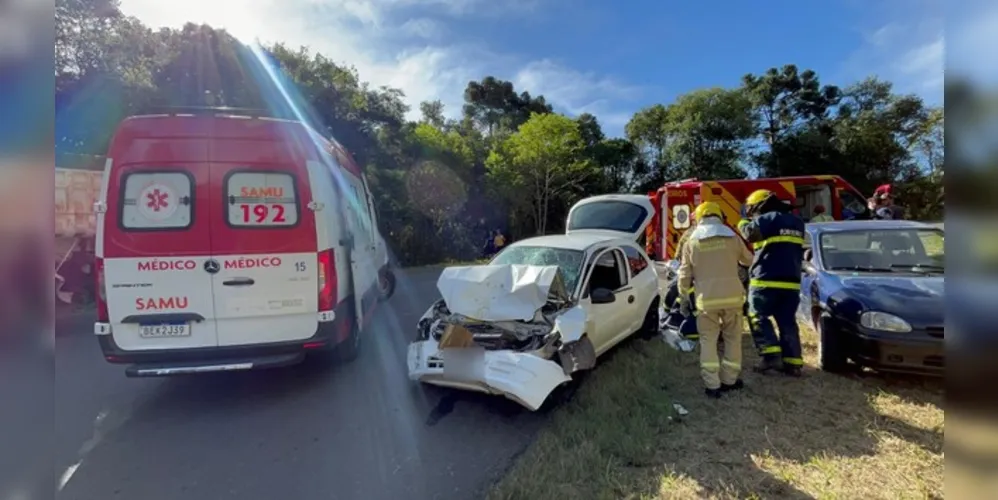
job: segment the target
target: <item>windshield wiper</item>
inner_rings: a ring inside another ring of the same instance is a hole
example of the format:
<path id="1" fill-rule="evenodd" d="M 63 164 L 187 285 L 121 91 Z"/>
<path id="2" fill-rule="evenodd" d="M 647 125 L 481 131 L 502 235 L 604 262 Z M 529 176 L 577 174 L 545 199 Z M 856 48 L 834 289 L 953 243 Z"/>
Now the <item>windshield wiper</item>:
<path id="1" fill-rule="evenodd" d="M 829 270 L 845 270 L 852 271 L 875 272 L 894 272 L 894 269 L 885 267 L 861 266 L 837 266 L 833 267 L 830 267 Z"/>

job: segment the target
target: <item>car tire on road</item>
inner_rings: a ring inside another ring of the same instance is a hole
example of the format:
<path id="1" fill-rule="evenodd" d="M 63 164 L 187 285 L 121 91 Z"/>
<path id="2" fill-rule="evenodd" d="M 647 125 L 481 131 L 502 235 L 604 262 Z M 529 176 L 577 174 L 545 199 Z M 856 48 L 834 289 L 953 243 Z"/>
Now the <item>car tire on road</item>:
<path id="1" fill-rule="evenodd" d="M 831 373 L 842 373 L 848 371 L 849 367 L 848 358 L 841 335 L 831 325 L 831 318 L 825 313 L 820 313 L 815 320 L 815 326 L 819 339 L 818 349 L 819 365 L 822 370 Z"/>

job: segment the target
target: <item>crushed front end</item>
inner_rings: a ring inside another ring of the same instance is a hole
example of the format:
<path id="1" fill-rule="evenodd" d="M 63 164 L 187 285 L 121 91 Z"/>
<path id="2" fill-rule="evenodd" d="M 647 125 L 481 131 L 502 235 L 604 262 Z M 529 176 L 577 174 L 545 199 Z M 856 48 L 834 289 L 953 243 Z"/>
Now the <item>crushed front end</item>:
<path id="1" fill-rule="evenodd" d="M 504 396 L 536 411 L 556 387 L 571 380 L 571 373 L 594 367 L 595 351 L 586 334 L 586 313 L 567 294 L 557 266 L 470 266 L 445 269 L 437 283 L 443 298 L 434 303 L 417 323 L 418 340 L 409 345 L 408 360 L 409 378 L 425 383 Z"/>

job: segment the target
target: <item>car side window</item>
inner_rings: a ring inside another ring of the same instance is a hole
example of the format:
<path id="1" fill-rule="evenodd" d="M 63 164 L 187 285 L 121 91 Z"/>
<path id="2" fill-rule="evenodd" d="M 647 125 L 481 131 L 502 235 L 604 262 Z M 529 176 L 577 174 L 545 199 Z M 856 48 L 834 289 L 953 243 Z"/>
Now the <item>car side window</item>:
<path id="1" fill-rule="evenodd" d="M 866 210 L 866 205 L 865 200 L 862 200 L 849 191 L 843 189 L 839 189 L 838 192 L 841 203 L 844 211 L 849 211 L 854 216 L 861 214 Z"/>
<path id="2" fill-rule="evenodd" d="M 619 249 L 611 249 L 603 252 L 595 258 L 591 267 L 588 284 L 585 292 L 584 297 L 588 297 L 592 290 L 603 288 L 616 291 L 626 286 L 628 282 L 626 263 L 623 252 Z"/>
<path id="3" fill-rule="evenodd" d="M 629 247 L 622 247 L 626 256 L 631 277 L 637 276 L 648 268 L 648 261 L 637 248 L 627 246 Z"/>

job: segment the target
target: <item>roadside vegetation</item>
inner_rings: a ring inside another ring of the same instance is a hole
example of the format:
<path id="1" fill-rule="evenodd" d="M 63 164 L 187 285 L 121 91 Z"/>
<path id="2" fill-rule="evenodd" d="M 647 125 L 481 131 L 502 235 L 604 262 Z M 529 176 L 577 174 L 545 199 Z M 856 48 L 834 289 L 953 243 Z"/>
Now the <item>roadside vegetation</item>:
<path id="1" fill-rule="evenodd" d="M 58 167 L 100 167 L 111 133 L 122 118 L 168 106 L 218 105 L 264 109 L 274 116 L 295 117 L 281 95 L 287 90 L 297 109 L 308 109 L 313 126 L 343 144 L 366 170 L 376 198 L 383 233 L 402 266 L 472 260 L 480 256 L 489 229 L 501 228 L 514 239 L 562 231 L 568 207 L 581 197 L 608 192 L 646 192 L 669 180 L 692 177 L 712 179 L 764 175 L 840 174 L 867 194 L 884 182 L 896 182 L 910 219 L 942 219 L 943 113 L 917 97 L 895 93 L 890 82 L 876 79 L 832 84 L 806 68 L 783 63 L 707 89 L 692 89 L 637 111 L 626 124 L 624 137 L 607 137 L 596 115 L 566 116 L 543 97 L 493 75 L 466 84 L 462 109 L 445 109 L 439 100 L 409 107 L 401 90 L 369 86 L 354 69 L 303 48 L 274 44 L 255 51 L 211 26 L 189 24 L 180 30 L 148 26 L 121 14 L 116 0 L 57 0 L 55 17 L 56 141 Z M 266 64 L 280 68 L 281 79 L 271 79 Z"/>
<path id="2" fill-rule="evenodd" d="M 354 69 L 303 48 L 274 44 L 256 51 L 211 26 L 190 24 L 179 30 L 147 26 L 121 14 L 116 0 L 55 0 L 56 165 L 71 168 L 97 168 L 118 122 L 126 116 L 151 112 L 165 106 L 221 106 L 264 109 L 274 116 L 293 117 L 292 107 L 309 110 L 312 126 L 343 144 L 367 172 L 380 216 L 381 231 L 402 266 L 478 262 L 489 230 L 500 228 L 514 239 L 562 231 L 568 208 L 581 197 L 610 192 L 646 192 L 674 179 L 839 174 L 867 194 L 881 183 L 894 182 L 911 219 L 941 220 L 943 205 L 943 109 L 929 106 L 916 96 L 896 94 L 890 82 L 873 78 L 836 85 L 823 82 L 815 72 L 792 64 L 770 67 L 714 88 L 696 89 L 633 113 L 622 137 L 607 137 L 596 115 L 565 116 L 544 98 L 491 75 L 467 83 L 461 110 L 445 109 L 440 101 L 422 102 L 415 114 L 399 89 L 370 87 Z M 586 378 L 574 398 L 554 411 L 550 426 L 491 491 L 494 499 L 575 498 L 921 498 L 942 496 L 943 397 L 939 387 L 874 376 L 832 376 L 810 369 L 801 381 L 746 375 L 747 389 L 716 402 L 703 398 L 695 355 L 678 353 L 657 340 L 628 342 Z M 805 335 L 808 362 L 814 365 L 815 339 Z M 271 80 L 266 66 L 280 68 L 281 79 Z M 690 414 L 680 419 L 672 403 L 682 404 Z M 290 93 L 294 107 L 274 97 Z M 746 338 L 746 365 L 754 360 Z"/>
<path id="3" fill-rule="evenodd" d="M 703 396 L 696 354 L 675 351 L 659 340 L 627 342 L 586 379 L 570 402 L 555 410 L 551 423 L 488 495 L 491 500 L 546 498 L 626 499 L 799 499 L 820 498 L 909 499 L 943 498 L 944 397 L 940 381 L 868 374 L 845 376 L 827 374 L 814 368 L 817 355 L 816 338 L 812 331 L 802 330 L 807 368 L 802 380 L 745 374 L 746 389 L 713 402 Z M 749 336 L 745 336 L 746 367 L 756 361 Z M 680 419 L 672 404 L 679 403 L 690 413 Z"/>

